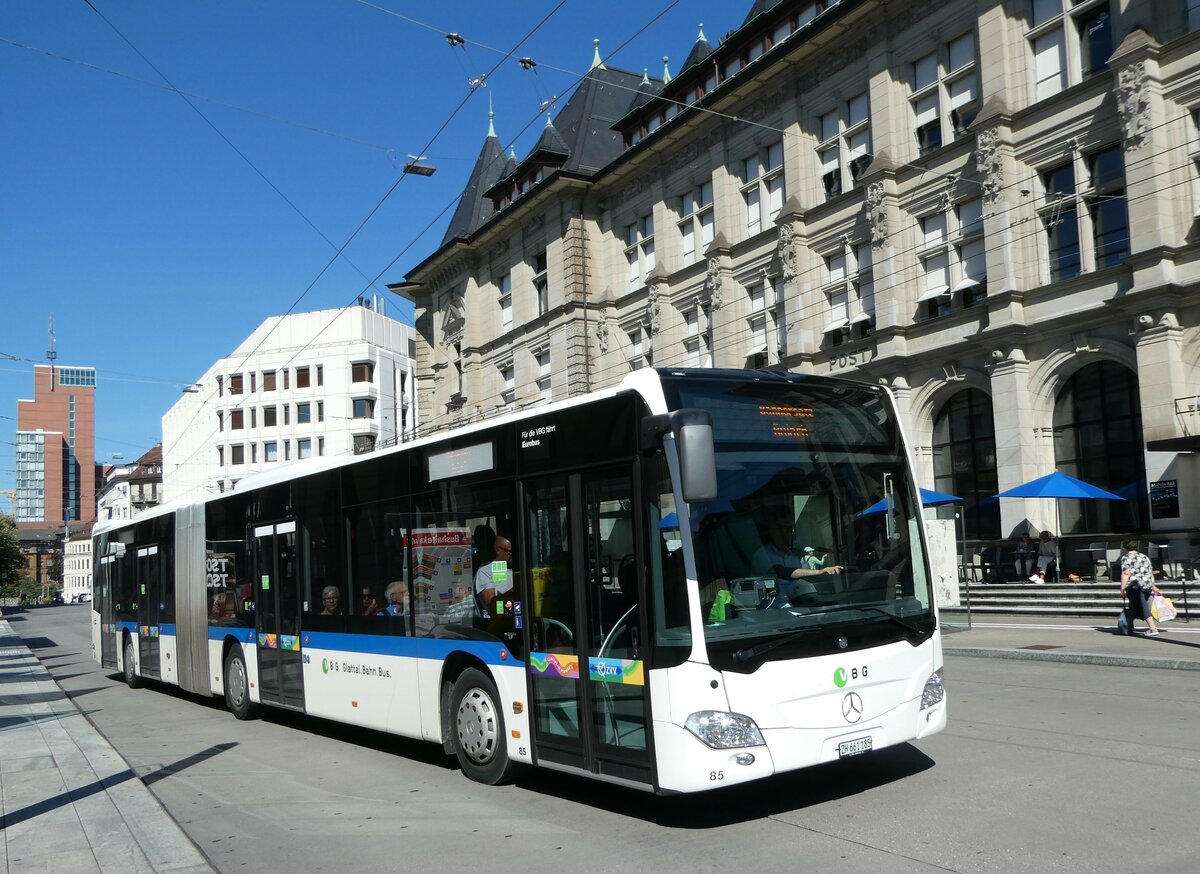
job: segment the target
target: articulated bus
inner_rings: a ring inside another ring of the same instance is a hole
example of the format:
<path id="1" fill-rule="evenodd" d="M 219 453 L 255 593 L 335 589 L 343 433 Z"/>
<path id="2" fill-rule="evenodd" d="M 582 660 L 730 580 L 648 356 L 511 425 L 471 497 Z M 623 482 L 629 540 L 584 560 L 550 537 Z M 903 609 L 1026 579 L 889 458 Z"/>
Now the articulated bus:
<path id="1" fill-rule="evenodd" d="M 937 733 L 946 723 L 941 637 L 912 466 L 891 395 L 877 386 L 787 373 L 664 369 L 635 371 L 614 389 L 515 413 L 363 456 L 310 459 L 247 477 L 230 493 L 160 506 L 130 521 L 95 526 L 92 636 L 96 659 L 135 686 L 147 678 L 202 695 L 221 696 L 239 720 L 268 705 L 442 744 L 472 780 L 498 784 L 520 764 L 558 769 L 662 794 L 708 790 L 863 753 Z"/>

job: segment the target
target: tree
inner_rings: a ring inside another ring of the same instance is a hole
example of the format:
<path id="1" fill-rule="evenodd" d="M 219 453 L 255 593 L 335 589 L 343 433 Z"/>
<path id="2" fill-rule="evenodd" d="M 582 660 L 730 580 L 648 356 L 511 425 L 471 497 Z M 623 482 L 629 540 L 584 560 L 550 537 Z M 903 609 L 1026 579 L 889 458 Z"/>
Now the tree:
<path id="1" fill-rule="evenodd" d="M 21 550 L 14 522 L 10 516 L 0 515 L 0 586 L 5 588 L 15 586 L 20 582 L 24 568 L 24 556 Z"/>

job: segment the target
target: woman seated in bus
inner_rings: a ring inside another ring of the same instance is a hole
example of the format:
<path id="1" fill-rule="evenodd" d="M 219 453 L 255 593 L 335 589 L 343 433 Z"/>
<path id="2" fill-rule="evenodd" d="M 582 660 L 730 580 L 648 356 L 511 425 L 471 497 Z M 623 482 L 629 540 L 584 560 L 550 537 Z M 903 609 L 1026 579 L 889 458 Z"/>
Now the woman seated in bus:
<path id="1" fill-rule="evenodd" d="M 340 602 L 340 593 L 336 586 L 325 586 L 322 592 L 322 609 L 320 615 L 329 616 L 341 615 Z"/>
<path id="2" fill-rule="evenodd" d="M 756 572 L 763 576 L 774 576 L 776 580 L 776 598 L 770 606 L 780 608 L 788 606 L 790 599 L 799 596 L 815 594 L 817 588 L 809 581 L 800 582 L 803 578 L 840 573 L 843 568 L 837 564 L 819 568 L 804 567 L 804 560 L 794 551 L 793 538 L 795 525 L 790 513 L 782 508 L 771 512 L 767 524 L 767 541 L 756 551 L 753 562 Z"/>

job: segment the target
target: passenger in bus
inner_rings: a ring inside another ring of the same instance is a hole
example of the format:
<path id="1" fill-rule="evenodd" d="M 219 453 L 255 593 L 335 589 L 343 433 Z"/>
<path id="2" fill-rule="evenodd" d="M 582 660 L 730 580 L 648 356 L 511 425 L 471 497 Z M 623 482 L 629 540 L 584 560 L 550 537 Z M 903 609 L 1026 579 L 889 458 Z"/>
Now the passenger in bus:
<path id="1" fill-rule="evenodd" d="M 340 593 L 336 586 L 326 586 L 322 591 L 322 610 L 320 615 L 335 616 L 341 614 L 340 603 Z"/>
<path id="2" fill-rule="evenodd" d="M 228 621 L 232 617 L 234 612 L 229 600 L 229 593 L 224 589 L 217 589 L 211 593 L 212 600 L 210 608 L 209 619 L 210 623 L 220 623 Z"/>
<path id="3" fill-rule="evenodd" d="M 475 579 L 475 594 L 481 617 L 489 618 L 492 612 L 492 605 L 496 599 L 512 590 L 512 573 L 510 567 L 513 555 L 513 549 L 511 541 L 503 535 L 497 535 L 494 545 L 495 559 L 479 567 Z"/>
<path id="4" fill-rule="evenodd" d="M 382 608 L 379 603 L 378 599 L 370 587 L 363 586 L 360 593 L 361 603 L 360 616 L 374 616 L 378 614 Z"/>
<path id="5" fill-rule="evenodd" d="M 409 614 L 409 604 L 407 586 L 403 581 L 395 581 L 387 585 L 384 594 L 386 605 L 376 615 L 384 616 L 405 617 Z"/>
<path id="6" fill-rule="evenodd" d="M 442 617 L 444 624 L 457 624 L 470 625 L 476 614 L 476 604 L 469 586 L 462 584 L 458 584 L 453 589 L 450 603 Z"/>
<path id="7" fill-rule="evenodd" d="M 770 514 L 767 524 L 767 541 L 754 554 L 754 568 L 759 575 L 776 577 L 776 598 L 771 607 L 787 607 L 791 598 L 816 593 L 816 587 L 804 578 L 842 572 L 842 566 L 834 565 L 818 568 L 805 567 L 804 560 L 794 552 L 794 521 L 787 509 L 778 509 Z"/>

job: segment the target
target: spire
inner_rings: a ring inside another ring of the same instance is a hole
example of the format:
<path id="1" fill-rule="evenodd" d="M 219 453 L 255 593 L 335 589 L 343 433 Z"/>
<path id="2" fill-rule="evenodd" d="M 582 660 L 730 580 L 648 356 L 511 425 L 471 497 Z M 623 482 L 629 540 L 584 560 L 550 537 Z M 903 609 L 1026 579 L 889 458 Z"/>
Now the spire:
<path id="1" fill-rule="evenodd" d="M 594 48 L 594 57 L 589 71 L 595 69 L 606 70 L 607 68 L 602 61 L 599 48 L 600 41 L 598 38 L 593 40 Z"/>
<path id="2" fill-rule="evenodd" d="M 701 22 L 697 39 L 688 56 L 685 60 L 681 69 L 686 70 L 698 63 L 712 53 L 713 50 L 704 33 L 703 28 L 703 24 Z"/>
<path id="3" fill-rule="evenodd" d="M 458 238 L 466 238 L 495 214 L 492 202 L 484 193 L 500 180 L 505 168 L 504 151 L 495 133 L 493 120 L 494 114 L 489 99 L 489 130 L 469 179 L 447 229 L 443 242 Z"/>
<path id="4" fill-rule="evenodd" d="M 490 138 L 496 138 L 496 133 L 494 127 L 494 113 L 491 93 L 489 90 L 489 110 L 488 114 L 489 122 L 489 127 L 487 136 Z"/>
<path id="5" fill-rule="evenodd" d="M 648 68 L 644 68 L 643 78 L 641 84 L 648 87 L 651 83 L 648 76 Z"/>
<path id="6" fill-rule="evenodd" d="M 664 85 L 670 82 L 672 78 L 669 67 L 669 56 L 663 56 L 663 73 L 662 77 Z"/>

